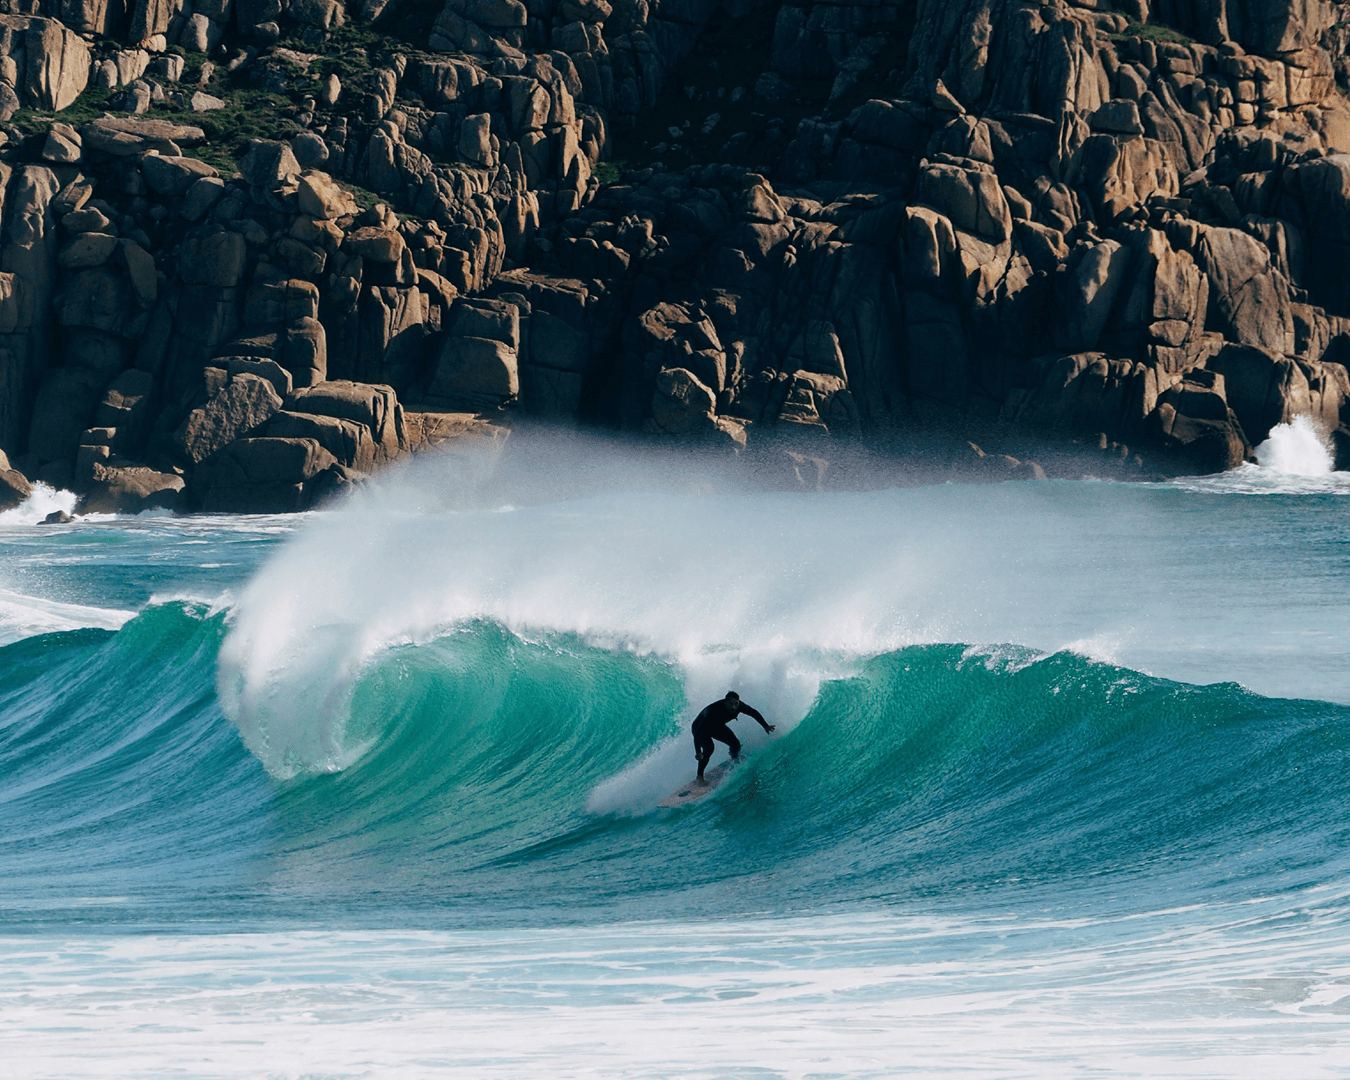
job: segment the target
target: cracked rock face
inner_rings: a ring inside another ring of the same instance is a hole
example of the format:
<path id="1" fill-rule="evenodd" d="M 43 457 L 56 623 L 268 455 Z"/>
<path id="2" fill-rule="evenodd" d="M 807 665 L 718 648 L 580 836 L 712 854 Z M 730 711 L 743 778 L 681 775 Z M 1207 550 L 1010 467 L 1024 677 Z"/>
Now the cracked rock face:
<path id="1" fill-rule="evenodd" d="M 9 499 L 34 478 L 80 488 L 94 505 L 300 509 L 404 454 L 520 412 L 738 449 L 789 439 L 940 437 L 973 469 L 1034 476 L 1031 464 L 967 447 L 1010 432 L 1103 447 L 1120 475 L 1232 467 L 1277 424 L 1303 414 L 1350 447 L 1350 113 L 1336 83 L 1349 75 L 1350 6 L 1319 0 L 1133 0 L 1110 11 L 1065 0 L 883 0 L 871 4 L 617 0 L 452 0 L 425 15 L 373 0 L 236 0 L 236 4 L 135 0 L 126 10 L 92 2 L 0 16 L 0 117 L 26 106 L 58 112 L 0 143 L 0 442 Z M 67 123 L 58 114 L 94 94 L 107 109 L 96 119 Z"/>

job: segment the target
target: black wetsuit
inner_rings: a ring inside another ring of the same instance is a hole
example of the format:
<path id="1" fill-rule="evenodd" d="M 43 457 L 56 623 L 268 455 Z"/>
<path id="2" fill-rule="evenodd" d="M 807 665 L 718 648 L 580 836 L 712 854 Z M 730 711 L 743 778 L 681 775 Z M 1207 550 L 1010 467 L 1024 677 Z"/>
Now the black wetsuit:
<path id="1" fill-rule="evenodd" d="M 741 702 L 734 705 L 723 698 L 705 707 L 694 720 L 691 727 L 699 766 L 698 775 L 702 778 L 703 772 L 715 749 L 714 740 L 727 744 L 733 759 L 738 757 L 741 745 L 739 740 L 727 725 L 741 713 L 748 714 L 767 729 L 768 725 L 761 714 L 753 708 Z"/>

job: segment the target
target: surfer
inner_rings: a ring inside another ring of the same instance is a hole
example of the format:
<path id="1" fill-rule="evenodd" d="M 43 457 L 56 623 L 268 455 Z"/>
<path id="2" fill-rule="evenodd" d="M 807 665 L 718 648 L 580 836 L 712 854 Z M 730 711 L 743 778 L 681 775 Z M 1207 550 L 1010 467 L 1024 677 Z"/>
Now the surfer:
<path id="1" fill-rule="evenodd" d="M 738 759 L 741 743 L 727 725 L 741 713 L 749 714 L 768 732 L 773 732 L 776 726 L 768 724 L 758 711 L 742 702 L 735 691 L 729 691 L 723 699 L 710 704 L 701 711 L 694 720 L 691 728 L 694 740 L 698 767 L 697 781 L 705 784 L 704 771 L 715 749 L 714 740 L 727 744 L 733 761 Z"/>

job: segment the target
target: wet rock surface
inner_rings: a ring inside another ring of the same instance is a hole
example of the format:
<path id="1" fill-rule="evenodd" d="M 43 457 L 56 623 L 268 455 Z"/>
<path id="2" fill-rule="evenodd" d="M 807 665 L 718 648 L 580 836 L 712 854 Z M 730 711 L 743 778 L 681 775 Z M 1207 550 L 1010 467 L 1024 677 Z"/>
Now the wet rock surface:
<path id="1" fill-rule="evenodd" d="M 518 413 L 753 453 L 788 446 L 785 482 L 815 485 L 833 448 L 863 441 L 934 469 L 1001 480 L 1055 471 L 1059 447 L 1087 447 L 1094 472 L 1123 476 L 1232 468 L 1277 424 L 1308 415 L 1335 445 L 1350 445 L 1350 207 L 1349 4 L 1169 0 L 1114 8 L 1065 0 L 883 0 L 867 4 L 730 0 L 446 0 L 442 5 L 291 3 L 71 5 L 0 0 L 0 462 L 0 504 L 22 498 L 34 480 L 75 487 L 97 509 L 297 510 L 343 491 L 402 456 L 463 438 L 496 439 Z"/>

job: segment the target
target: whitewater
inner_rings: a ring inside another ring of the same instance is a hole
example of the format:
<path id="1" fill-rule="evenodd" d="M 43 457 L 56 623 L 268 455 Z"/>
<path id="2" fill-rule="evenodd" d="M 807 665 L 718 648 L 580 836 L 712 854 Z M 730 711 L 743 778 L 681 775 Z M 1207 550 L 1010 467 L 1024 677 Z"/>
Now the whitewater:
<path id="1" fill-rule="evenodd" d="M 44 488 L 0 521 L 0 1044 L 13 1077 L 814 1077 L 1350 1076 L 1350 607 L 1350 484 L 1308 423 L 1274 430 L 1253 464 L 1221 476 L 1136 485 L 1084 480 L 907 486 L 898 467 L 874 460 L 851 490 L 788 491 L 742 463 L 640 452 L 617 441 L 524 431 L 502 450 L 421 458 L 333 510 L 292 517 L 112 517 L 36 525 L 72 497 Z M 740 721 L 748 756 L 713 797 L 674 811 L 655 805 L 694 771 L 689 719 L 731 687 L 779 727 L 772 737 Z"/>

